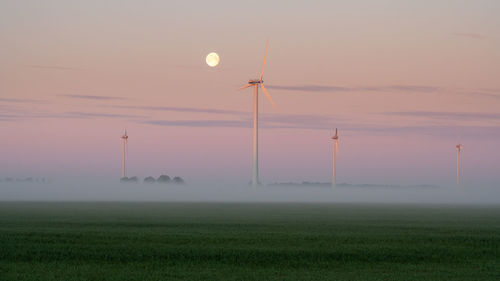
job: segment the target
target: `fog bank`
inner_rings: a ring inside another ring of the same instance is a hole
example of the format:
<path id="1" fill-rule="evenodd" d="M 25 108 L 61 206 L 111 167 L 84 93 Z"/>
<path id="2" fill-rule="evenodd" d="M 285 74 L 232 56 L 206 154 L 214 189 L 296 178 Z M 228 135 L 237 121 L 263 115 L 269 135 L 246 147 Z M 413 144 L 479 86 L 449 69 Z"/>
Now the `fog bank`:
<path id="1" fill-rule="evenodd" d="M 51 183 L 38 184 L 34 183 L 0 183 L 0 201 L 145 201 L 188 202 L 323 202 L 341 203 L 345 202 L 368 203 L 403 203 L 470 204 L 500 204 L 500 186 L 394 186 L 387 187 L 366 185 L 362 186 L 341 186 L 334 188 L 327 186 L 269 186 L 265 185 L 254 188 L 248 185 L 220 185 L 216 184 L 196 185 L 153 184 L 131 183 L 122 184 L 114 181 L 89 181 L 76 183 L 69 181 L 55 181 Z"/>

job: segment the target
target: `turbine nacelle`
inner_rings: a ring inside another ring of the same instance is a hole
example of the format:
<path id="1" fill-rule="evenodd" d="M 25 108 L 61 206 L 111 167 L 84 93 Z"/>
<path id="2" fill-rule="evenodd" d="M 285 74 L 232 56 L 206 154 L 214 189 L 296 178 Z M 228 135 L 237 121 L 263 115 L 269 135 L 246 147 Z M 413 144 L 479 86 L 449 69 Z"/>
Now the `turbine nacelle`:
<path id="1" fill-rule="evenodd" d="M 334 140 L 338 140 L 339 139 L 338 134 L 337 127 L 335 130 L 335 135 L 331 138 Z"/>
<path id="2" fill-rule="evenodd" d="M 248 84 L 253 84 L 251 85 L 256 84 L 262 84 L 263 82 L 263 80 L 259 79 L 250 79 L 248 82 Z"/>

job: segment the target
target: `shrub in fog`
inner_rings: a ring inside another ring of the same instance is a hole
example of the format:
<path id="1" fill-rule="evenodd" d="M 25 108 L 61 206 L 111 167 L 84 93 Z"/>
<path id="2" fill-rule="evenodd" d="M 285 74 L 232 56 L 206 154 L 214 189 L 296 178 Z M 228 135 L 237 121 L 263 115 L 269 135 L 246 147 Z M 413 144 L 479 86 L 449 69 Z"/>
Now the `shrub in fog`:
<path id="1" fill-rule="evenodd" d="M 122 177 L 120 180 L 121 183 L 136 183 L 138 182 L 138 178 L 135 176 L 133 177 Z"/>
<path id="2" fill-rule="evenodd" d="M 156 181 L 154 177 L 150 176 L 146 177 L 143 181 L 143 183 L 155 183 Z"/>
<path id="3" fill-rule="evenodd" d="M 157 182 L 160 183 L 169 183 L 171 180 L 169 176 L 167 175 L 162 175 L 158 177 Z"/>
<path id="4" fill-rule="evenodd" d="M 173 178 L 173 182 L 176 184 L 182 184 L 186 183 L 184 181 L 181 177 L 177 176 Z"/>

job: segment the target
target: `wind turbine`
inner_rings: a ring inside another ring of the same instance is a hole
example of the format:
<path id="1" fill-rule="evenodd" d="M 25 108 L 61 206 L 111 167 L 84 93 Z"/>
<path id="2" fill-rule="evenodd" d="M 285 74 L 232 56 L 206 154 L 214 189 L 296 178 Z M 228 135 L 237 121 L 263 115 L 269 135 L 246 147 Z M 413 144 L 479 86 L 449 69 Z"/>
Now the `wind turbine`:
<path id="1" fill-rule="evenodd" d="M 124 135 L 121 137 L 123 141 L 122 140 L 123 145 L 122 158 L 122 178 L 126 177 L 126 167 L 125 163 L 126 157 L 126 151 L 128 151 L 128 137 L 126 129 Z"/>
<path id="2" fill-rule="evenodd" d="M 332 138 L 333 142 L 333 161 L 332 180 L 332 187 L 336 187 L 336 154 L 338 150 L 338 138 L 339 140 L 337 128 L 335 128 L 335 134 Z"/>
<path id="3" fill-rule="evenodd" d="M 460 159 L 461 161 L 460 155 L 461 157 L 461 152 L 464 147 L 460 143 L 456 145 L 457 153 L 457 185 L 460 185 L 460 180 L 461 166 Z"/>
<path id="4" fill-rule="evenodd" d="M 252 178 L 252 186 L 256 186 L 259 185 L 259 180 L 258 157 L 258 87 L 260 86 L 276 111 L 276 107 L 271 97 L 267 91 L 264 85 L 263 81 L 263 77 L 266 61 L 268 49 L 268 40 L 266 43 L 265 55 L 259 79 L 250 79 L 247 84 L 237 90 L 241 90 L 250 87 L 254 86 L 254 99 L 253 138 L 253 155 Z"/>

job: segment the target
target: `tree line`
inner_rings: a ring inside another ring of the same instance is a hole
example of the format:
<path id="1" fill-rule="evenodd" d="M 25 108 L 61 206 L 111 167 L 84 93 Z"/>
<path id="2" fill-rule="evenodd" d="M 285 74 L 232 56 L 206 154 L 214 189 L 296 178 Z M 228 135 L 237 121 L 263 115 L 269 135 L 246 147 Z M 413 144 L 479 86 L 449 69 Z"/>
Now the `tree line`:
<path id="1" fill-rule="evenodd" d="M 178 176 L 171 178 L 167 175 L 161 175 L 157 178 L 152 177 L 154 176 L 149 176 L 145 178 L 144 177 L 143 183 L 147 183 L 149 184 L 156 183 L 167 184 L 171 183 L 176 184 L 185 184 L 185 180 Z M 122 183 L 137 183 L 141 180 L 138 177 L 134 176 L 130 177 L 124 177 L 120 179 L 121 184 Z"/>

